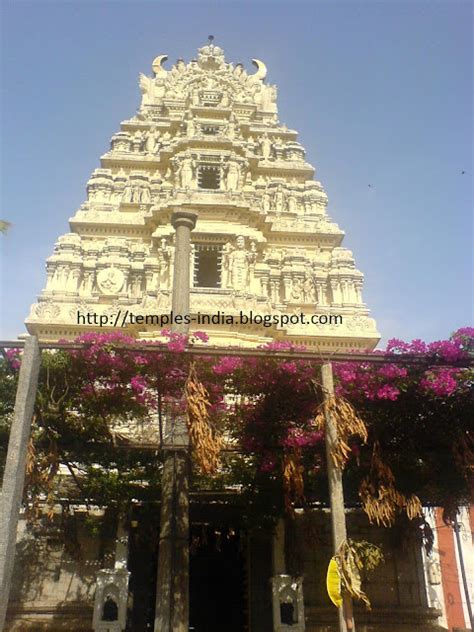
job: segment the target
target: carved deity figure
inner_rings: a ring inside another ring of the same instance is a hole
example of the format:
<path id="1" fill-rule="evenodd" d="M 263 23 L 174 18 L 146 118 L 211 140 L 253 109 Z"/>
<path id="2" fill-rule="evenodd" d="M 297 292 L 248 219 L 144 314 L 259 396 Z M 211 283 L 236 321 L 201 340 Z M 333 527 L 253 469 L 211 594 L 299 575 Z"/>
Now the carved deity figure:
<path id="1" fill-rule="evenodd" d="M 193 117 L 191 113 L 188 113 L 184 123 L 185 124 L 186 134 L 187 137 L 190 138 L 194 137 L 196 130 L 196 128 Z"/>
<path id="2" fill-rule="evenodd" d="M 262 153 L 263 159 L 266 160 L 270 159 L 272 152 L 272 143 L 266 131 L 260 141 L 260 145 Z"/>
<path id="3" fill-rule="evenodd" d="M 181 188 L 188 188 L 193 186 L 195 178 L 195 162 L 191 157 L 190 153 L 186 153 L 185 157 L 184 157 L 179 165 L 178 170 L 178 176 Z"/>
<path id="4" fill-rule="evenodd" d="M 291 300 L 297 302 L 301 302 L 303 299 L 303 284 L 301 279 L 297 277 L 297 278 L 293 279 L 291 291 Z"/>
<path id="5" fill-rule="evenodd" d="M 298 207 L 297 201 L 295 195 L 291 192 L 287 199 L 287 208 L 288 212 L 293 213 L 297 213 Z"/>
<path id="6" fill-rule="evenodd" d="M 142 284 L 142 277 L 140 273 L 137 273 L 132 276 L 129 290 L 131 298 L 138 298 L 141 296 Z"/>
<path id="7" fill-rule="evenodd" d="M 222 264 L 221 283 L 223 288 L 229 287 L 230 279 L 230 256 L 234 249 L 231 243 L 227 242 L 222 249 Z"/>
<path id="8" fill-rule="evenodd" d="M 262 199 L 262 209 L 264 213 L 268 213 L 270 211 L 271 205 L 271 198 L 268 192 L 266 190 L 263 194 Z"/>
<path id="9" fill-rule="evenodd" d="M 237 127 L 236 118 L 234 113 L 231 113 L 231 115 L 229 119 L 229 121 L 226 127 L 226 136 L 231 139 L 234 139 L 236 135 L 237 131 Z"/>
<path id="10" fill-rule="evenodd" d="M 164 237 L 161 241 L 161 246 L 158 257 L 160 266 L 159 283 L 159 288 L 167 288 L 169 285 L 170 277 L 170 273 L 171 257 L 172 247 L 168 245 L 167 241 Z"/>
<path id="11" fill-rule="evenodd" d="M 124 189 L 122 197 L 122 201 L 125 203 L 131 203 L 133 194 L 133 189 L 131 183 L 128 181 Z"/>
<path id="12" fill-rule="evenodd" d="M 135 152 L 140 152 L 142 148 L 143 142 L 143 135 L 141 131 L 137 129 L 134 134 L 132 138 L 132 150 Z"/>
<path id="13" fill-rule="evenodd" d="M 101 270 L 97 275 L 97 283 L 100 290 L 105 294 L 113 294 L 119 292 L 124 285 L 125 277 L 124 273 L 119 269 L 110 267 Z"/>
<path id="14" fill-rule="evenodd" d="M 230 103 L 230 100 L 228 92 L 224 92 L 220 104 L 221 107 L 229 107 Z"/>
<path id="15" fill-rule="evenodd" d="M 146 153 L 151 154 L 155 154 L 158 147 L 159 131 L 152 127 L 148 133 L 146 138 L 145 145 L 145 149 Z"/>
<path id="16" fill-rule="evenodd" d="M 95 277 L 95 273 L 93 270 L 89 270 L 84 272 L 84 273 L 80 290 L 81 295 L 89 295 L 93 292 Z"/>
<path id="17" fill-rule="evenodd" d="M 230 191 L 234 191 L 238 189 L 240 182 L 240 166 L 237 162 L 233 161 L 229 161 L 227 168 L 226 179 L 226 189 Z"/>
<path id="18" fill-rule="evenodd" d="M 52 279 L 52 289 L 57 290 L 63 290 L 65 289 L 69 274 L 69 265 L 58 265 L 55 270 Z"/>
<path id="19" fill-rule="evenodd" d="M 305 303 L 316 303 L 316 290 L 314 282 L 312 275 L 307 273 L 305 277 L 303 289 L 304 291 L 304 299 Z"/>
<path id="20" fill-rule="evenodd" d="M 149 204 L 151 201 L 150 189 L 148 185 L 143 185 L 140 189 L 140 203 L 145 204 Z"/>
<path id="21" fill-rule="evenodd" d="M 236 247 L 230 254 L 228 259 L 230 284 L 233 289 L 237 291 L 243 291 L 248 290 L 249 286 L 250 277 L 249 273 L 250 269 L 250 264 L 254 262 L 256 257 L 255 245 L 254 243 L 252 249 L 249 253 L 245 246 L 245 238 L 242 236 L 238 236 L 236 242 Z"/>
<path id="22" fill-rule="evenodd" d="M 284 195 L 282 186 L 280 184 L 275 194 L 275 207 L 277 212 L 280 213 L 284 210 Z"/>
<path id="23" fill-rule="evenodd" d="M 140 203 L 141 197 L 141 188 L 142 188 L 141 184 L 136 183 L 132 188 L 132 192 L 131 201 L 133 203 Z"/>

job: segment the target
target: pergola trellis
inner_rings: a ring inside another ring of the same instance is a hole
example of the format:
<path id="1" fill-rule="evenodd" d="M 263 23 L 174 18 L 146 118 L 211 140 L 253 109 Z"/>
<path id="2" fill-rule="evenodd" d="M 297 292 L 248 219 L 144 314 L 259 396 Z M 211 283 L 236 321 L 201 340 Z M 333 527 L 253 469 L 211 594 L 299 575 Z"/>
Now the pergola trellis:
<path id="1" fill-rule="evenodd" d="M 16 532 L 24 484 L 27 448 L 36 393 L 42 350 L 80 351 L 88 348 L 89 343 L 65 342 L 39 342 L 34 335 L 24 340 L 0 341 L 0 350 L 5 355 L 5 349 L 23 349 L 13 421 L 11 429 L 2 490 L 0 518 L 0 569 L 1 601 L 0 622 L 2 626 L 5 617 L 14 558 Z M 391 364 L 421 366 L 433 366 L 433 359 L 419 354 L 410 355 L 361 353 L 324 353 L 298 350 L 274 351 L 255 349 L 225 348 L 215 346 L 191 345 L 180 353 L 191 358 L 207 356 L 214 357 L 262 358 L 276 360 L 305 360 L 320 365 L 324 398 L 334 394 L 332 363 L 342 362 L 363 363 L 378 365 Z M 335 553 L 346 538 L 346 528 L 342 478 L 342 470 L 335 467 L 330 454 L 337 440 L 337 421 L 329 414 L 326 418 L 326 446 L 332 529 L 333 549 Z M 354 630 L 351 600 L 346 596 L 344 608 L 340 610 L 340 630 Z M 157 345 L 137 342 L 132 345 L 114 344 L 114 351 L 126 350 L 143 354 L 157 352 Z M 456 361 L 455 367 L 465 368 L 474 366 L 474 358 Z M 176 355 L 175 351 L 160 347 L 160 353 Z M 182 538 L 188 539 L 186 534 L 181 534 Z"/>

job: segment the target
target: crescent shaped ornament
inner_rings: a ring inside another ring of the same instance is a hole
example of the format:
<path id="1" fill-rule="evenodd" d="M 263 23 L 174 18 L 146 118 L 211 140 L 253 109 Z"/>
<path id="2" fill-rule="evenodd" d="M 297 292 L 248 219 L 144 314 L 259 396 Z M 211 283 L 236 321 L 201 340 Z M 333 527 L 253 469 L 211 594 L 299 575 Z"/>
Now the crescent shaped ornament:
<path id="1" fill-rule="evenodd" d="M 256 59 L 252 59 L 252 63 L 257 67 L 257 71 L 252 76 L 256 79 L 258 79 L 262 81 L 264 80 L 267 74 L 267 68 L 265 64 L 260 60 Z"/>
<path id="2" fill-rule="evenodd" d="M 164 54 L 157 56 L 154 60 L 152 64 L 152 68 L 154 72 L 156 77 L 163 77 L 167 75 L 167 71 L 162 67 L 162 63 L 168 59 L 168 55 Z"/>

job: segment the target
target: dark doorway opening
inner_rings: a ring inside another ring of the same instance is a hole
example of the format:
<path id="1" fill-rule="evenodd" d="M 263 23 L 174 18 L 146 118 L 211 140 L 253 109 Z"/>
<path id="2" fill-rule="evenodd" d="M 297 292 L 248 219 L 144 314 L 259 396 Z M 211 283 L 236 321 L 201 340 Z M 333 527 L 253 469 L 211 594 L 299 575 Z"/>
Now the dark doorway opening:
<path id="1" fill-rule="evenodd" d="M 219 520 L 216 515 L 217 520 L 211 522 L 191 522 L 190 533 L 190 632 L 248 632 L 248 580 L 246 570 L 246 535 L 238 528 Z M 131 573 L 129 587 L 130 599 L 127 632 L 152 632 L 154 625 L 158 555 L 159 507 L 154 504 L 134 507 L 130 521 L 129 552 L 128 567 Z"/>
<path id="2" fill-rule="evenodd" d="M 127 632 L 152 632 L 154 627 L 158 549 L 159 523 L 160 511 L 158 505 L 151 505 L 135 506 L 131 516 L 129 535 L 129 555 L 128 568 L 131 574 L 129 584 L 130 605 L 127 628 Z"/>
<path id="3" fill-rule="evenodd" d="M 246 590 L 245 538 L 242 533 L 230 526 L 203 523 L 192 525 L 191 532 L 190 561 L 190 632 L 243 632 L 247 631 Z"/>

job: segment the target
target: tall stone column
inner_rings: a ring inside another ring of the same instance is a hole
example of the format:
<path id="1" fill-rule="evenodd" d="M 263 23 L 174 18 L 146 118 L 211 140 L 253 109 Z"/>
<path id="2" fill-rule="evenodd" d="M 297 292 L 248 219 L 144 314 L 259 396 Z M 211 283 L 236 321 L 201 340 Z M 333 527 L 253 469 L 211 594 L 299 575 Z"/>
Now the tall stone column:
<path id="1" fill-rule="evenodd" d="M 331 513 L 331 519 L 333 546 L 333 554 L 336 554 L 342 542 L 347 539 L 342 476 L 342 470 L 333 465 L 332 450 L 337 441 L 337 427 L 336 422 L 330 414 L 326 412 L 325 417 L 326 430 L 325 438 Z M 349 595 L 343 593 L 343 607 L 338 609 L 339 621 L 339 632 L 355 632 L 352 601 Z M 321 371 L 324 398 L 328 399 L 334 396 L 333 375 L 331 363 L 327 363 L 322 366 Z"/>
<path id="2" fill-rule="evenodd" d="M 11 427 L 0 502 L 0 630 L 3 630 L 5 620 L 14 563 L 18 519 L 24 484 L 28 444 L 30 435 L 31 423 L 36 396 L 40 363 L 40 352 L 37 338 L 33 336 L 26 340 L 19 375 L 14 411 L 13 423 Z"/>
<path id="3" fill-rule="evenodd" d="M 162 481 L 162 488 L 156 606 L 154 632 L 188 632 L 189 622 L 189 478 L 190 460 L 186 426 L 183 419 L 172 413 L 171 424 L 171 433 L 165 441 Z M 196 214 L 177 210 L 172 217 L 172 224 L 176 231 L 172 304 L 172 310 L 175 317 L 189 315 L 190 301 L 189 293 L 190 285 L 190 235 L 196 223 Z M 172 331 L 185 334 L 190 326 L 184 322 L 173 324 Z"/>
<path id="4" fill-rule="evenodd" d="M 273 575 L 286 574 L 285 551 L 285 521 L 280 517 L 276 526 L 272 541 L 272 557 Z"/>

